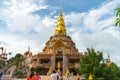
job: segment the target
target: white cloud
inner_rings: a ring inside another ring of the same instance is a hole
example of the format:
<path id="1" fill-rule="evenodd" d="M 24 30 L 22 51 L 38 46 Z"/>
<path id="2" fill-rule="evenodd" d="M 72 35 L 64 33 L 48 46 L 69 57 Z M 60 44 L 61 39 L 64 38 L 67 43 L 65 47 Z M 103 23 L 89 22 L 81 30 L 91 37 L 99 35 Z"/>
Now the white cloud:
<path id="1" fill-rule="evenodd" d="M 78 25 L 76 26 L 80 25 L 81 22 L 82 24 L 82 19 L 84 18 L 86 14 L 84 13 L 77 13 L 74 12 L 70 13 L 70 14 L 65 16 L 65 18 L 64 18 L 66 23 L 69 23 L 75 26 Z"/>
<path id="2" fill-rule="evenodd" d="M 79 50 L 80 51 L 84 51 L 87 49 L 85 48 L 91 47 L 95 48 L 97 50 L 103 51 L 104 53 L 104 57 L 107 58 L 107 54 L 110 53 L 111 59 L 115 62 L 120 66 L 120 57 L 118 57 L 120 52 L 120 50 L 118 49 L 120 46 L 120 37 L 118 29 L 116 29 L 114 25 L 115 17 L 114 9 L 119 5 L 120 0 L 113 0 L 115 1 L 110 1 L 104 4 L 97 8 L 92 9 L 87 12 L 81 13 L 72 13 L 65 15 L 65 21 L 71 26 L 68 30 L 70 31 L 68 31 L 72 38 L 76 43 L 76 45 Z"/>
<path id="3" fill-rule="evenodd" d="M 8 2 L 5 1 L 3 4 L 5 5 L 5 8 L 2 8 L 1 11 L 2 13 L 0 14 L 3 21 L 4 20 L 6 23 L 8 29 L 10 29 L 8 30 L 13 32 L 17 31 L 23 33 L 30 31 L 32 29 L 36 28 L 37 27 L 39 26 L 37 25 L 38 23 L 42 24 L 40 21 L 41 18 L 40 17 L 36 15 L 32 15 L 31 13 L 37 10 L 43 9 L 48 7 L 47 6 L 47 5 L 38 6 L 38 5 L 32 2 L 32 0 L 22 0 L 18 1 L 16 0 L 12 0 Z M 34 24 L 34 28 L 33 27 Z"/>
<path id="4" fill-rule="evenodd" d="M 41 17 L 43 16 L 40 16 L 33 14 L 32 13 L 38 10 L 45 9 L 47 9 L 48 5 L 45 4 L 45 0 L 41 0 L 37 2 L 34 0 L 11 0 L 9 1 L 4 1 L 3 3 L 4 7 L 0 7 L 0 9 L 2 13 L 0 13 L 0 19 L 3 20 L 6 24 L 6 26 L 3 26 L 2 30 L 6 29 L 6 31 L 5 33 L 1 33 L 0 38 L 1 44 L 2 44 L 6 47 L 8 52 L 11 51 L 14 53 L 20 52 L 21 53 L 25 52 L 26 51 L 28 46 L 30 45 L 31 47 L 31 49 L 34 54 L 42 50 L 43 46 L 47 39 L 49 39 L 50 35 L 52 35 L 53 31 L 54 23 L 55 25 L 55 20 L 48 16 L 47 16 L 44 18 Z M 3 43 L 5 42 L 6 44 Z"/>
<path id="5" fill-rule="evenodd" d="M 111 18 L 116 18 L 112 15 L 116 15 L 114 13 L 115 11 L 114 10 L 119 4 L 119 0 L 113 0 L 115 1 L 111 1 L 108 3 L 103 4 L 102 6 L 96 9 L 90 10 L 86 16 L 85 17 L 84 22 L 87 27 L 87 28 L 91 28 L 92 30 L 96 29 L 94 30 L 98 30 L 102 28 L 103 27 L 102 24 L 105 24 L 105 22 L 107 22 L 106 20 L 110 20 L 112 21 L 108 21 L 109 22 L 113 23 L 111 25 L 115 24 L 114 23 L 114 19 Z M 96 27 L 97 25 L 97 29 Z M 110 17 L 111 16 L 113 17 Z M 105 25 L 104 26 L 106 27 Z"/>

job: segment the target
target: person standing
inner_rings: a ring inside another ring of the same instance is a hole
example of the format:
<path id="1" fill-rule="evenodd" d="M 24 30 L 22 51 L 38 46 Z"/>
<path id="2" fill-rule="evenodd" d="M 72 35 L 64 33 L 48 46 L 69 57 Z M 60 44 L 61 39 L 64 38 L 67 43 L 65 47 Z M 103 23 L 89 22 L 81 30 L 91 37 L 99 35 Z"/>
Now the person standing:
<path id="1" fill-rule="evenodd" d="M 3 73 L 4 72 L 0 71 L 0 80 L 1 80 Z"/>
<path id="2" fill-rule="evenodd" d="M 35 72 L 35 76 L 36 80 L 41 80 L 41 78 L 38 74 L 38 72 Z"/>
<path id="3" fill-rule="evenodd" d="M 70 80 L 71 76 L 70 77 L 70 73 L 68 73 L 67 78 L 69 80 Z"/>
<path id="4" fill-rule="evenodd" d="M 53 72 L 51 75 L 52 80 L 58 80 L 58 75 L 54 69 Z"/>
<path id="5" fill-rule="evenodd" d="M 63 78 L 62 71 L 59 76 L 59 80 L 63 80 Z"/>
<path id="6" fill-rule="evenodd" d="M 34 74 L 34 72 L 31 72 L 29 78 L 28 76 L 27 80 L 36 80 Z"/>

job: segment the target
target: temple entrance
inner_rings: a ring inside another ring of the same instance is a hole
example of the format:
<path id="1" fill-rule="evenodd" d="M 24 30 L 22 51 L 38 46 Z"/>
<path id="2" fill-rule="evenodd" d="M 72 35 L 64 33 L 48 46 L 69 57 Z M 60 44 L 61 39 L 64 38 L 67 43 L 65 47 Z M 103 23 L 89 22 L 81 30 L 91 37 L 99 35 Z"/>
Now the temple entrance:
<path id="1" fill-rule="evenodd" d="M 61 47 L 60 47 L 58 48 L 57 49 L 57 55 L 62 55 L 63 53 L 63 51 Z"/>
<path id="2" fill-rule="evenodd" d="M 59 51 L 56 53 L 61 54 L 62 54 L 62 51 Z"/>

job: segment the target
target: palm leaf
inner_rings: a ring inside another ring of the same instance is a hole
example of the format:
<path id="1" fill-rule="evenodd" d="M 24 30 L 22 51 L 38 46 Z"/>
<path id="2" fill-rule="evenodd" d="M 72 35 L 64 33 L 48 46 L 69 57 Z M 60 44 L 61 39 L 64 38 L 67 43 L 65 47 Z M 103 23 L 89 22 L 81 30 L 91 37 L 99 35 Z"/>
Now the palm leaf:
<path id="1" fill-rule="evenodd" d="M 115 21 L 115 25 L 116 27 L 120 27 L 120 18 L 117 18 Z"/>
<path id="2" fill-rule="evenodd" d="M 120 8 L 116 8 L 115 10 L 117 11 L 116 16 L 116 17 L 120 17 Z"/>
<path id="3" fill-rule="evenodd" d="M 118 26 L 118 22 L 116 22 L 115 25 L 116 28 Z"/>

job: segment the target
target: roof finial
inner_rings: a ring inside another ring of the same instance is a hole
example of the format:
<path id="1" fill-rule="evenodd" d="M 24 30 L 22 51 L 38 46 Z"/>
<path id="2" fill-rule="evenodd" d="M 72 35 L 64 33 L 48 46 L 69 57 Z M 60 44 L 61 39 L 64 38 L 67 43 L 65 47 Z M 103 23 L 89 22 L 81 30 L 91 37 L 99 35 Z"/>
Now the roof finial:
<path id="1" fill-rule="evenodd" d="M 108 62 L 111 62 L 110 57 L 108 52 Z"/>
<path id="2" fill-rule="evenodd" d="M 57 24 L 56 23 L 55 35 L 66 35 L 66 32 L 64 20 L 62 16 L 62 7 L 60 7 L 60 15 L 59 13 Z"/>
<path id="3" fill-rule="evenodd" d="M 108 52 L 108 58 L 107 63 L 108 67 L 111 63 L 110 57 Z"/>
<path id="4" fill-rule="evenodd" d="M 28 52 L 30 52 L 30 46 L 28 46 Z"/>
<path id="5" fill-rule="evenodd" d="M 108 59 L 110 59 L 109 52 L 108 54 Z"/>
<path id="6" fill-rule="evenodd" d="M 60 7 L 60 16 L 62 13 L 62 7 Z"/>

